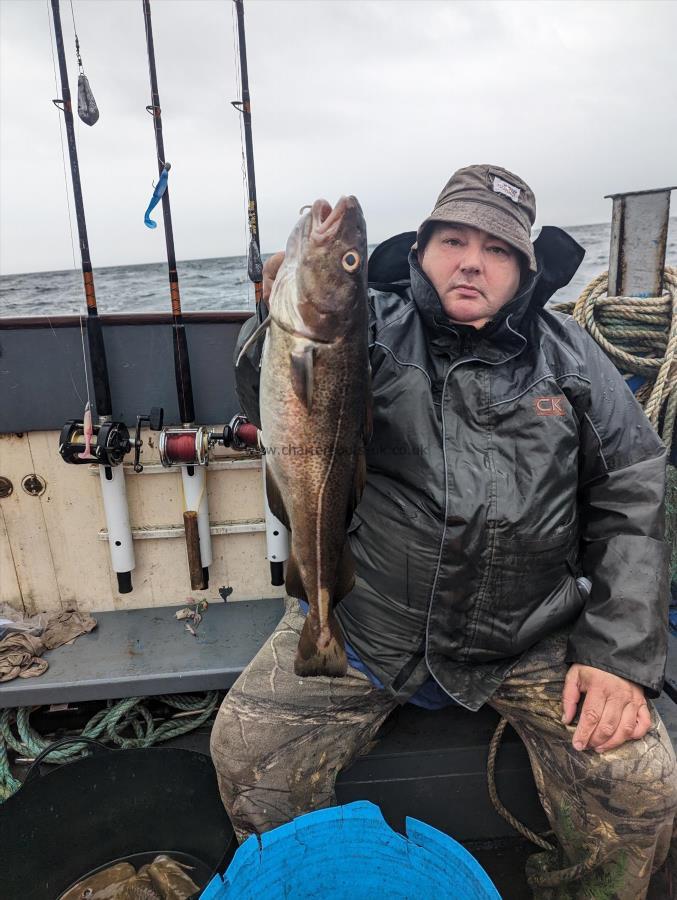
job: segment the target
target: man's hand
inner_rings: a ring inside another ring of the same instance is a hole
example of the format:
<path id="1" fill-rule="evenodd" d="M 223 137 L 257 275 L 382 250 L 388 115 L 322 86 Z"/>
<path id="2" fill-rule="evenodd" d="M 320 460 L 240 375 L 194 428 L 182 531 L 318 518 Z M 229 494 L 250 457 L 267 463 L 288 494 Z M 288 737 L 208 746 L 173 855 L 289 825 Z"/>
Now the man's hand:
<path id="1" fill-rule="evenodd" d="M 634 683 L 602 670 L 579 664 L 573 664 L 566 675 L 562 696 L 563 713 L 562 722 L 567 725 L 574 719 L 581 695 L 586 694 L 578 723 L 571 742 L 576 750 L 593 749 L 599 753 L 619 747 L 628 740 L 634 740 L 644 737 L 651 724 L 651 720 L 643 689 Z"/>
<path id="2" fill-rule="evenodd" d="M 285 257 L 284 252 L 280 251 L 272 255 L 263 265 L 263 285 L 262 292 L 263 300 L 267 302 L 271 294 L 273 283 L 276 277 L 280 267 Z"/>

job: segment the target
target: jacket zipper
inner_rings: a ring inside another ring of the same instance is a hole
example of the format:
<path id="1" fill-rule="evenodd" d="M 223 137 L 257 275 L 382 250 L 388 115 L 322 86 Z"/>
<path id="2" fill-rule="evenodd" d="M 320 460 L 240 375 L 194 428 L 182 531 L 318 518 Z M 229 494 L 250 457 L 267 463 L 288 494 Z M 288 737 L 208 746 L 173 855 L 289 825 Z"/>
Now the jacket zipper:
<path id="1" fill-rule="evenodd" d="M 445 393 L 449 376 L 457 368 L 465 363 L 476 362 L 482 362 L 489 365 L 497 365 L 509 362 L 521 353 L 527 343 L 525 339 L 522 347 L 511 356 L 497 363 L 492 363 L 475 357 L 458 360 L 450 365 L 444 379 L 441 397 L 442 431 L 442 443 L 444 466 L 445 506 L 443 530 L 438 557 L 438 561 L 430 597 L 425 633 L 425 660 L 428 671 L 438 685 L 456 702 L 467 709 L 471 708 L 448 692 L 435 676 L 430 667 L 428 656 L 428 644 L 430 621 L 441 564 L 447 529 L 448 507 L 448 470 L 446 448 L 446 426 L 444 412 L 444 403 Z M 520 334 L 510 327 L 510 314 L 506 320 L 507 327 L 516 334 Z"/>

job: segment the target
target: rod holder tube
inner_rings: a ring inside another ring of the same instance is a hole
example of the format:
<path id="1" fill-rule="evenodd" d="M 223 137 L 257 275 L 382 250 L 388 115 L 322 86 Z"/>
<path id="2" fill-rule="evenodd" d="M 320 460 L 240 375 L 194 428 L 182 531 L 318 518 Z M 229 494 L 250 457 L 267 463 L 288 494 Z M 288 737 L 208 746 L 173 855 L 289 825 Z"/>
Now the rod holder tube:
<path id="1" fill-rule="evenodd" d="M 135 559 L 132 534 L 130 525 L 126 491 L 124 469 L 122 465 L 112 467 L 99 465 L 99 471 L 112 565 L 113 569 L 118 576 L 118 583 L 121 588 L 121 594 L 131 591 L 131 579 L 128 574 L 135 568 Z M 127 575 L 122 580 L 120 575 Z M 127 590 L 122 589 L 128 585 Z"/>
<path id="2" fill-rule="evenodd" d="M 289 532 L 282 522 L 272 513 L 268 501 L 266 489 L 266 468 L 265 455 L 262 455 L 262 464 L 264 508 L 266 531 L 266 538 L 267 558 L 271 566 L 271 582 L 275 587 L 284 583 L 282 575 L 282 565 L 289 557 Z"/>
<path id="3" fill-rule="evenodd" d="M 198 529 L 200 544 L 200 555 L 203 568 L 208 569 L 213 560 L 209 519 L 208 502 L 206 487 L 206 466 L 181 466 L 182 485 L 186 511 L 196 511 L 198 519 Z"/>

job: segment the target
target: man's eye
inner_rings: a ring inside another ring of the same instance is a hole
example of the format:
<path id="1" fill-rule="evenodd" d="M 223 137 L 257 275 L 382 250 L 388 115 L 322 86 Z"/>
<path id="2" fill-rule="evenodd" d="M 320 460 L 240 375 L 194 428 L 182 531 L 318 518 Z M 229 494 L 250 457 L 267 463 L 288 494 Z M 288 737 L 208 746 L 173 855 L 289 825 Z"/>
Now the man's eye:
<path id="1" fill-rule="evenodd" d="M 497 255 L 508 255 L 508 251 L 504 248 L 499 246 L 492 246 L 488 248 L 492 253 L 494 253 Z"/>
<path id="2" fill-rule="evenodd" d="M 459 246 L 461 245 L 461 241 L 459 239 L 455 238 L 448 238 L 443 240 L 443 242 L 452 246 Z"/>

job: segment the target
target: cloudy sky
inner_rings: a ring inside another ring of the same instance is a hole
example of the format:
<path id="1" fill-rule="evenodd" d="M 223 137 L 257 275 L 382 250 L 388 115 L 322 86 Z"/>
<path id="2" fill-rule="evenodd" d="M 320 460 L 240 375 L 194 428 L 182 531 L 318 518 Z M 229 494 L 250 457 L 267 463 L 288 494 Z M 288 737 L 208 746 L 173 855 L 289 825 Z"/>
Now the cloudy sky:
<path id="1" fill-rule="evenodd" d="M 371 243 L 419 224 L 451 171 L 474 162 L 492 162 L 516 171 L 533 186 L 538 200 L 538 224 L 572 225 L 609 220 L 607 193 L 677 184 L 677 53 L 677 3 L 668 0 L 557 2 L 414 0 L 246 0 L 246 19 L 262 249 L 282 247 L 300 206 L 322 195 L 334 202 L 341 193 L 355 193 L 365 209 Z M 153 0 L 152 9 L 166 154 L 173 167 L 169 181 L 178 259 L 231 255 L 244 251 L 245 242 L 239 121 L 229 101 L 236 98 L 232 3 L 227 0 Z M 75 120 L 92 259 L 97 266 L 164 260 L 163 228 L 150 232 L 141 222 L 156 173 L 152 121 L 144 109 L 150 98 L 141 0 L 72 0 L 84 64 L 102 116 L 92 129 Z M 0 0 L 0 272 L 68 269 L 72 263 L 58 114 L 50 99 L 61 95 L 54 82 L 47 0 Z M 76 66 L 70 3 L 61 4 L 72 93 L 76 92 Z"/>

